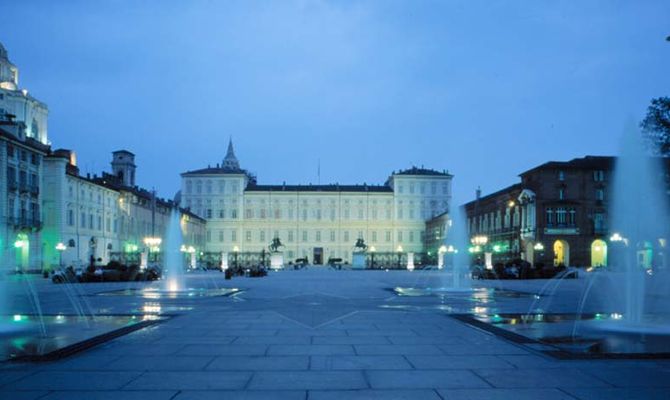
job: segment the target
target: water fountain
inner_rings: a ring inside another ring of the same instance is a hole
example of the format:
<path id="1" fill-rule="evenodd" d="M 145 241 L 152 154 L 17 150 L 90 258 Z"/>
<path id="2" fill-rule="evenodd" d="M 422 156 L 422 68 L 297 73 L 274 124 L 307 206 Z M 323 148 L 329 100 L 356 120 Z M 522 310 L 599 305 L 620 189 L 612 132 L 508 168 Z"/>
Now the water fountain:
<path id="1" fill-rule="evenodd" d="M 451 291 L 469 292 L 473 290 L 470 275 L 470 256 L 468 252 L 469 244 L 469 239 L 467 231 L 467 220 L 464 208 L 460 206 L 456 211 L 454 216 L 449 222 L 448 232 L 446 240 L 447 251 L 451 262 L 446 262 L 447 270 L 451 269 L 451 279 L 447 279 L 447 284 L 443 289 Z"/>
<path id="2" fill-rule="evenodd" d="M 169 224 L 164 248 L 163 267 L 163 271 L 164 281 L 163 290 L 173 292 L 180 291 L 185 289 L 184 278 L 184 258 L 181 250 L 183 245 L 183 236 L 181 227 L 180 214 L 176 208 L 172 212 Z"/>
<path id="3" fill-rule="evenodd" d="M 670 335 L 670 303 L 669 299 L 670 279 L 667 261 L 664 257 L 670 228 L 666 175 L 660 159 L 648 155 L 636 129 L 629 127 L 623 137 L 620 157 L 616 160 L 613 190 L 613 202 L 610 210 L 612 251 L 609 257 L 610 270 L 602 273 L 603 277 L 595 283 L 594 294 L 600 297 L 619 317 L 606 322 L 586 327 L 609 332 L 626 332 L 631 334 L 660 335 Z"/>
<path id="4" fill-rule="evenodd" d="M 582 299 L 569 310 L 564 306 L 552 307 L 553 311 L 537 309 L 534 301 L 529 313 L 483 314 L 464 317 L 468 322 L 523 344 L 540 345 L 541 351 L 563 358 L 666 358 L 670 357 L 670 274 L 668 262 L 665 256 L 670 227 L 670 213 L 666 177 L 667 172 L 659 158 L 650 157 L 645 150 L 639 132 L 632 126 L 627 129 L 622 139 L 621 152 L 614 166 L 609 214 L 610 228 L 608 267 L 595 268 L 583 282 Z M 558 278 L 553 285 L 556 290 L 562 282 Z M 552 296 L 560 296 L 558 291 Z M 564 290 L 560 295 L 567 296 Z"/>

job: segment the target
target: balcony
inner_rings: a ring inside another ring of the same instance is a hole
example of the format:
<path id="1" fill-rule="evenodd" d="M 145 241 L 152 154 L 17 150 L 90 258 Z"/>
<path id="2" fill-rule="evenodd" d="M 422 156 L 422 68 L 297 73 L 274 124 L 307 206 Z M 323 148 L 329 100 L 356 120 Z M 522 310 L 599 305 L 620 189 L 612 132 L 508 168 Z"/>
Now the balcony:
<path id="1" fill-rule="evenodd" d="M 580 230 L 576 225 L 560 224 L 548 224 L 544 229 L 544 234 L 553 235 L 580 235 Z"/>

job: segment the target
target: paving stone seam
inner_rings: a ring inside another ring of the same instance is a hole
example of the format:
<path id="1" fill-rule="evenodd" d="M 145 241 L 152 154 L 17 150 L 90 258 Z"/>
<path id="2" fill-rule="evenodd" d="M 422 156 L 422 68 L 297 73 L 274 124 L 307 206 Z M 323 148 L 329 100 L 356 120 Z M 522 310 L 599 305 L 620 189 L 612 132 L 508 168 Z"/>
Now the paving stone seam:
<path id="1" fill-rule="evenodd" d="M 493 357 L 502 361 L 502 362 L 507 364 L 511 366 L 512 369 L 522 369 L 520 368 L 514 364 L 510 361 L 506 360 L 498 355 L 493 355 Z"/>
<path id="2" fill-rule="evenodd" d="M 555 389 L 574 399 L 579 400 L 589 400 L 587 399 L 583 399 L 567 391 L 562 388 L 558 387 L 555 388 Z"/>
<path id="3" fill-rule="evenodd" d="M 203 371 L 207 371 L 208 370 L 207 368 L 219 357 L 217 356 L 212 356 L 212 357 L 209 362 L 208 362 L 199 370 Z"/>
<path id="4" fill-rule="evenodd" d="M 630 386 L 618 386 L 605 380 L 590 372 L 589 369 L 575 368 L 574 367 L 575 370 L 580 372 L 591 377 L 595 380 L 602 382 L 611 387 L 618 388 L 623 388 L 632 387 Z"/>
<path id="5" fill-rule="evenodd" d="M 243 385 L 242 390 L 246 391 L 250 390 L 249 387 L 251 382 L 256 375 L 257 371 L 253 371 L 255 372 L 250 373 L 248 380 L 246 381 L 244 387 Z M 238 371 L 236 372 L 240 372 L 242 371 Z"/>
<path id="6" fill-rule="evenodd" d="M 118 390 L 123 390 L 124 387 L 126 387 L 143 376 L 150 371 L 145 370 L 139 374 L 134 378 L 130 380 L 120 387 L 119 386 Z"/>
<path id="7" fill-rule="evenodd" d="M 369 376 L 368 374 L 368 370 L 362 370 L 361 372 L 364 380 L 368 388 L 368 389 L 372 389 L 372 385 L 371 385 Z"/>
<path id="8" fill-rule="evenodd" d="M 473 369 L 467 369 L 465 370 L 469 371 L 491 387 L 492 388 L 498 388 L 485 378 L 479 374 Z"/>
<path id="9" fill-rule="evenodd" d="M 274 310 L 272 310 L 273 313 L 279 316 L 283 319 L 293 322 L 305 328 L 312 330 L 314 330 L 313 328 L 296 320 L 294 320 L 286 316 L 281 314 L 278 312 Z M 279 330 L 280 329 L 278 329 L 275 335 L 276 336 L 278 336 Z"/>
<path id="10" fill-rule="evenodd" d="M 408 355 L 401 355 L 406 362 L 412 367 L 412 369 L 416 370 L 417 369 L 415 365 L 411 362 L 407 356 Z"/>
<path id="11" fill-rule="evenodd" d="M 47 390 L 46 393 L 43 394 L 35 398 L 35 400 L 43 399 L 44 398 L 54 392 L 54 391 Z"/>
<path id="12" fill-rule="evenodd" d="M 432 389 L 434 393 L 435 392 L 437 396 L 437 397 L 443 400 L 448 400 L 444 398 L 440 393 L 438 389 Z"/>
<path id="13" fill-rule="evenodd" d="M 338 317 L 334 319 L 323 323 L 313 328 L 317 329 L 320 328 L 335 322 L 338 321 L 340 321 L 353 315 L 359 312 L 357 311 L 353 311 L 351 312 L 346 314 L 342 316 Z"/>
<path id="14" fill-rule="evenodd" d="M 17 378 L 6 382 L 1 385 L 0 384 L 0 388 L 7 386 L 9 384 L 11 384 L 28 377 L 32 376 L 41 371 L 37 370 L 33 370 L 35 371 L 30 372 L 26 375 L 19 375 L 19 377 Z"/>

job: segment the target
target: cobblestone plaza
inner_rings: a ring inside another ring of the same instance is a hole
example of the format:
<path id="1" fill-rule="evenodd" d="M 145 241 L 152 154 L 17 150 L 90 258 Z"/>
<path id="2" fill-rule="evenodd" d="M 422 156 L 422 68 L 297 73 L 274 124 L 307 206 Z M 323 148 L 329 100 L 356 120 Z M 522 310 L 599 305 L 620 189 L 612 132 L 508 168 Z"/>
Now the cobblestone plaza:
<path id="1" fill-rule="evenodd" d="M 241 289 L 232 296 L 183 299 L 147 299 L 141 296 L 92 296 L 97 293 L 142 286 L 137 283 L 106 283 L 78 285 L 74 288 L 35 278 L 33 284 L 46 307 L 45 314 L 72 314 L 74 302 L 65 293 L 75 290 L 75 302 L 86 303 L 91 311 L 100 315 L 159 313 L 169 319 L 56 361 L 27 363 L 5 362 L 0 365 L 0 399 L 272 399 L 540 399 L 667 399 L 670 395 L 670 363 L 666 360 L 559 360 L 461 322 L 452 316 L 483 309 L 496 313 L 528 312 L 534 296 L 494 296 L 478 300 L 460 296 L 398 297 L 391 289 L 397 287 L 441 287 L 443 273 L 436 271 L 338 271 L 319 267 L 306 270 L 273 272 L 266 278 L 237 278 L 225 281 L 219 272 L 189 274 L 188 286 L 228 287 Z M 585 279 L 566 280 L 551 297 L 552 312 L 571 311 L 576 307 Z M 547 281 L 488 281 L 485 285 L 522 293 L 538 293 Z"/>

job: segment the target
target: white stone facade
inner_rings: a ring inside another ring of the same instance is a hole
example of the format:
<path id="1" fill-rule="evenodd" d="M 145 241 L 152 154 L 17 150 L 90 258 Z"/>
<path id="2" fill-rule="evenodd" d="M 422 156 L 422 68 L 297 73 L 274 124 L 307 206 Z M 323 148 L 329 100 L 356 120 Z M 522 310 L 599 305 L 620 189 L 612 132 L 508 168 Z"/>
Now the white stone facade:
<path id="1" fill-rule="evenodd" d="M 46 268 L 60 265 L 87 266 L 92 255 L 98 264 L 105 264 L 114 259 L 129 263 L 139 262 L 141 252 L 148 251 L 144 239 L 150 237 L 165 238 L 173 204 L 157 198 L 151 193 L 133 186 L 127 186 L 117 175 L 105 174 L 101 177 L 80 176 L 76 167 L 73 153 L 66 150 L 58 150 L 44 160 L 44 212 L 46 216 L 43 235 Z M 206 221 L 182 211 L 181 220 L 185 246 L 192 246 L 199 251 L 203 250 Z M 56 250 L 57 243 L 65 244 L 65 250 Z M 134 156 L 131 152 L 121 151 L 125 154 Z M 113 152 L 115 161 L 119 152 Z"/>
<path id="2" fill-rule="evenodd" d="M 0 244 L 2 267 L 23 270 L 40 270 L 42 266 L 42 251 L 41 237 L 42 213 L 41 209 L 42 191 L 42 159 L 49 152 L 47 130 L 48 107 L 28 94 L 27 90 L 18 87 L 18 68 L 9 61 L 5 48 L 0 43 L 0 173 L 2 177 L 0 181 Z"/>
<path id="3" fill-rule="evenodd" d="M 266 248 L 274 237 L 280 237 L 287 260 L 306 257 L 313 263 L 325 263 L 330 258 L 340 258 L 350 263 L 355 240 L 362 237 L 368 246 L 373 246 L 377 252 L 394 252 L 401 248 L 403 252 L 424 252 L 424 235 L 427 219 L 448 211 L 451 200 L 451 174 L 420 168 L 414 168 L 393 174 L 384 185 L 258 185 L 254 178 L 240 168 L 229 144 L 228 154 L 221 166 L 182 173 L 181 205 L 207 220 L 206 252 L 258 252 Z"/>
<path id="4" fill-rule="evenodd" d="M 0 172 L 3 176 L 0 180 L 0 214 L 2 223 L 0 225 L 0 242 L 3 267 L 24 270 L 41 270 L 41 256 L 42 250 L 40 232 L 42 222 L 41 205 L 42 193 L 41 186 L 43 157 L 48 153 L 48 147 L 36 141 L 26 137 L 25 128 L 23 123 L 0 121 Z"/>

